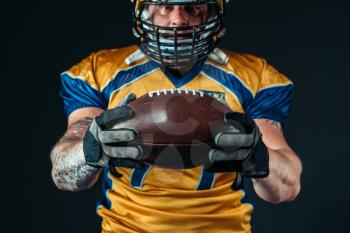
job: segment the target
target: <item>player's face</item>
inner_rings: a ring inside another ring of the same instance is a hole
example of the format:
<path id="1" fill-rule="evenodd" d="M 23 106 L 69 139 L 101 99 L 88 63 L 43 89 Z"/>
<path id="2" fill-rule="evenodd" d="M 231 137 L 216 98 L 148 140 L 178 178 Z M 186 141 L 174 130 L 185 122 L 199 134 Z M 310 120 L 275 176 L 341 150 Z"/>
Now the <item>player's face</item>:
<path id="1" fill-rule="evenodd" d="M 148 6 L 148 9 L 152 18 L 153 24 L 160 26 L 174 27 L 189 26 L 195 26 L 201 24 L 205 22 L 208 16 L 208 6 L 204 4 L 198 5 L 152 5 Z"/>
<path id="2" fill-rule="evenodd" d="M 208 5 L 204 4 L 194 5 L 149 5 L 148 10 L 150 14 L 150 18 L 153 24 L 158 26 L 167 27 L 177 27 L 196 26 L 204 23 L 207 21 L 209 13 L 209 9 Z M 193 64 L 190 62 L 184 67 L 173 67 L 172 69 L 185 73 L 192 68 Z M 183 30 L 178 32 L 177 40 L 185 39 L 180 34 L 191 33 L 192 30 L 187 31 Z M 175 40 L 172 36 L 164 38 L 163 36 L 161 39 Z M 162 30 L 161 29 L 160 33 L 172 33 L 172 31 Z"/>

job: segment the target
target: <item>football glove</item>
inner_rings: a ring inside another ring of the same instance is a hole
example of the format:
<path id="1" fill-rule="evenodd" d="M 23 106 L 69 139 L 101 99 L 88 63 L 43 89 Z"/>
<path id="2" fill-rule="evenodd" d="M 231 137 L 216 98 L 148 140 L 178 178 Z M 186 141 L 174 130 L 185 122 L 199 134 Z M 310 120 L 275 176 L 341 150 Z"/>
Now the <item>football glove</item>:
<path id="1" fill-rule="evenodd" d="M 219 149 L 212 149 L 209 153 L 209 160 L 211 161 L 210 165 L 205 169 L 210 172 L 238 172 L 237 177 L 232 187 L 233 189 L 237 189 L 241 185 L 242 177 L 261 178 L 267 177 L 269 173 L 269 158 L 267 149 L 262 140 L 260 131 L 253 120 L 244 114 L 236 112 L 226 112 L 224 118 L 225 122 L 233 127 L 233 129 L 229 131 L 218 133 L 215 138 L 215 143 Z"/>
<path id="2" fill-rule="evenodd" d="M 87 164 L 97 167 L 111 167 L 111 172 L 118 177 L 122 176 L 116 171 L 115 167 L 141 168 L 145 165 L 142 161 L 142 149 L 141 145 L 129 146 L 128 142 L 134 141 L 139 135 L 138 130 L 130 128 L 112 129 L 112 126 L 117 123 L 123 121 L 133 118 L 135 114 L 133 110 L 127 104 L 136 99 L 135 94 L 131 93 L 125 97 L 117 107 L 104 112 L 95 118 L 84 137 L 83 144 L 83 150 Z"/>

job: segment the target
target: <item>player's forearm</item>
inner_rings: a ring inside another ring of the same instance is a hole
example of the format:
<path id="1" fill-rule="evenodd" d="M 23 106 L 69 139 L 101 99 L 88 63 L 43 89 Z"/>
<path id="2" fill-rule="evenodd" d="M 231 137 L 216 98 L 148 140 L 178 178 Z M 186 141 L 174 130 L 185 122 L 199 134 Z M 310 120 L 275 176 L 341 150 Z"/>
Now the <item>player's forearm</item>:
<path id="1" fill-rule="evenodd" d="M 300 180 L 301 172 L 302 168 L 301 163 L 297 156 L 289 149 L 283 150 L 272 150 L 268 149 L 270 158 L 269 165 L 270 173 L 268 177 L 263 179 L 253 179 L 254 188 L 257 194 L 263 199 L 269 202 L 274 203 L 278 203 L 290 201 L 294 200 L 300 191 Z"/>
<path id="2" fill-rule="evenodd" d="M 57 187 L 63 190 L 76 191 L 85 190 L 89 188 L 95 183 L 98 178 L 101 169 L 100 169 L 87 165 L 84 157 L 83 150 L 83 137 L 88 127 L 91 122 L 91 119 L 85 119 L 77 122 L 73 124 L 67 132 L 56 145 L 53 149 L 51 153 L 52 169 L 52 176 L 53 180 Z"/>

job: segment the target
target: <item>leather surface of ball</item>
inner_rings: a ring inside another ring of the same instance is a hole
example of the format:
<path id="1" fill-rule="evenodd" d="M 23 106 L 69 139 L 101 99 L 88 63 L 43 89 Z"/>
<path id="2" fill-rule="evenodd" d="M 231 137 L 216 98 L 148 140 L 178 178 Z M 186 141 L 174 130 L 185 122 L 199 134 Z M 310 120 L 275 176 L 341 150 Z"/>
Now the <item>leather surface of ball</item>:
<path id="1" fill-rule="evenodd" d="M 199 91 L 174 89 L 151 92 L 133 101 L 129 105 L 135 112 L 135 117 L 129 120 L 114 125 L 113 128 L 119 128 L 128 127 L 137 129 L 140 133 L 140 140 L 143 145 L 143 150 L 146 157 L 145 161 L 160 167 L 182 169 L 195 167 L 207 164 L 209 162 L 208 155 L 209 150 L 215 147 L 214 138 L 220 132 L 233 129 L 233 128 L 224 122 L 224 113 L 230 110 L 225 104 L 206 94 Z"/>

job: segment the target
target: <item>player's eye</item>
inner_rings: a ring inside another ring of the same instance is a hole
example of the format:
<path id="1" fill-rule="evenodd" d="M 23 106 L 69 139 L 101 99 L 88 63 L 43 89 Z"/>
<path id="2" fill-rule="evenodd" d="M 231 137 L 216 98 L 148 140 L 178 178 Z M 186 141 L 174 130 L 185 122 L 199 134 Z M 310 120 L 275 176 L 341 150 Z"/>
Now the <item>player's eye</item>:
<path id="1" fill-rule="evenodd" d="M 173 9 L 173 6 L 169 5 L 159 5 L 161 6 L 157 6 L 157 10 L 159 14 L 163 15 L 167 15 L 170 14 Z"/>
<path id="2" fill-rule="evenodd" d="M 199 6 L 193 5 L 187 5 L 186 7 L 185 5 L 185 10 L 187 13 L 188 14 L 192 16 L 195 16 L 196 17 L 201 15 L 201 10 Z"/>

